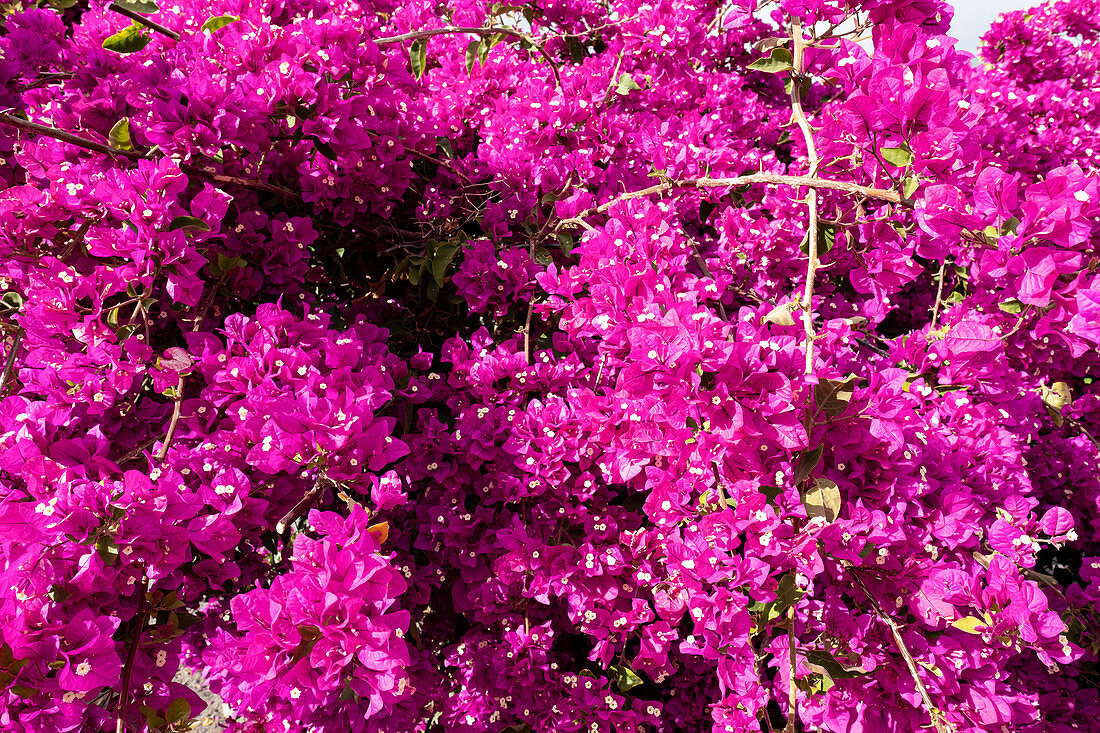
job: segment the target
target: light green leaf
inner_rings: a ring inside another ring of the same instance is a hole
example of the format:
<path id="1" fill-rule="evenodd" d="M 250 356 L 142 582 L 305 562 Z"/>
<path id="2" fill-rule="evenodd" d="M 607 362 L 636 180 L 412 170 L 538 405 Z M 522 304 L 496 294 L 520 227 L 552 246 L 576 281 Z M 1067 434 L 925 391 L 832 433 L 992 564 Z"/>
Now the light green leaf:
<path id="1" fill-rule="evenodd" d="M 884 147 L 880 148 L 880 153 L 884 161 L 890 165 L 897 167 L 905 167 L 911 164 L 913 160 L 913 156 L 908 146 L 903 145 L 899 147 Z"/>
<path id="2" fill-rule="evenodd" d="M 123 118 L 114 124 L 110 131 L 108 136 L 111 146 L 117 149 L 131 151 L 133 147 L 128 118 Z"/>
<path id="3" fill-rule="evenodd" d="M 137 22 L 104 40 L 102 44 L 102 48 L 124 54 L 132 53 L 142 50 L 151 41 L 151 37 L 143 32 L 146 27 Z"/>
<path id="4" fill-rule="evenodd" d="M 214 16 L 206 20 L 201 27 L 201 31 L 212 33 L 238 20 L 238 16 L 226 15 L 221 16 Z"/>
<path id="5" fill-rule="evenodd" d="M 641 89 L 641 86 L 636 83 L 629 74 L 624 73 L 619 79 L 616 91 L 617 94 L 624 96 L 628 94 L 632 91 Z"/>
<path id="6" fill-rule="evenodd" d="M 981 634 L 982 632 L 978 630 L 981 627 L 987 627 L 986 622 L 981 619 L 973 617 L 962 617 L 951 622 L 951 626 L 971 634 Z"/>
<path id="7" fill-rule="evenodd" d="M 427 58 L 426 54 L 427 48 L 427 40 L 422 38 L 413 41 L 409 49 L 411 71 L 414 77 L 419 80 L 423 75 L 426 69 L 426 64 Z"/>
<path id="8" fill-rule="evenodd" d="M 914 175 L 910 174 L 903 178 L 902 187 L 903 198 L 911 198 L 919 186 L 919 179 Z"/>

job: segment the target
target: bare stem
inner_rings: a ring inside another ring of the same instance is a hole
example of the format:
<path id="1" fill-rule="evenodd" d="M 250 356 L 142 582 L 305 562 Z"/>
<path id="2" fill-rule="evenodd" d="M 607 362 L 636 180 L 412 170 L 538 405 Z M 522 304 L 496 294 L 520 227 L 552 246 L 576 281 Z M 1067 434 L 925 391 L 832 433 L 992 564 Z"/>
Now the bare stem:
<path id="1" fill-rule="evenodd" d="M 55 139 L 95 152 L 102 153 L 114 159 L 120 157 L 135 161 L 147 158 L 142 153 L 118 149 L 56 128 L 28 121 L 7 113 L 0 113 L 0 123 L 20 130 L 24 132 L 41 135 Z M 185 173 L 223 185 L 234 185 L 265 192 L 277 194 L 289 198 L 297 198 L 298 194 L 286 188 L 265 182 L 218 174 L 192 164 L 180 163 L 179 167 Z"/>
<path id="2" fill-rule="evenodd" d="M 730 178 L 711 178 L 707 177 L 675 180 L 668 181 L 636 191 L 625 193 L 606 203 L 586 210 L 573 217 L 560 221 L 558 227 L 577 225 L 591 228 L 582 220 L 586 217 L 604 212 L 623 201 L 665 192 L 676 189 L 695 188 L 728 188 L 738 186 L 756 184 L 803 186 L 813 189 L 824 189 L 835 190 L 897 204 L 907 205 L 898 192 L 889 190 L 863 186 L 849 182 L 805 176 L 761 172 Z"/>
<path id="3" fill-rule="evenodd" d="M 167 431 L 160 449 L 156 456 L 156 460 L 163 461 L 167 455 L 169 449 L 180 418 L 183 397 L 184 381 L 185 377 L 181 375 L 178 381 L 177 391 L 174 397 L 172 414 Z"/>
<path id="4" fill-rule="evenodd" d="M 931 330 L 936 330 L 939 315 L 942 304 L 942 296 L 945 274 L 946 256 L 941 260 L 939 269 L 936 296 L 932 314 Z"/>
<path id="5" fill-rule="evenodd" d="M 890 630 L 893 638 L 905 662 L 919 694 L 926 708 L 933 726 L 938 733 L 948 733 L 949 729 L 941 719 L 923 682 L 920 678 L 915 660 L 904 641 L 897 623 L 885 613 L 854 568 L 851 568 L 851 573 L 869 601 L 878 617 Z"/>
<path id="6" fill-rule="evenodd" d="M 480 27 L 448 26 L 440 28 L 419 30 L 399 35 L 374 40 L 375 45 L 385 45 L 449 34 L 476 34 L 482 36 L 501 34 L 524 41 L 536 50 L 543 59 L 547 61 L 555 78 L 556 85 L 560 90 L 562 86 L 559 69 L 559 64 L 549 56 L 537 39 L 531 35 L 515 29 L 502 26 Z"/>
<path id="7" fill-rule="evenodd" d="M 108 7 L 109 10 L 120 14 L 134 21 L 168 37 L 176 41 L 180 40 L 180 35 L 164 26 L 149 19 L 142 15 L 116 3 L 112 3 Z"/>
<path id="8" fill-rule="evenodd" d="M 8 353 L 5 362 L 3 370 L 0 374 L 0 396 L 3 395 L 8 382 L 14 370 L 16 360 L 21 343 L 25 333 L 22 327 L 16 327 Z"/>
<path id="9" fill-rule="evenodd" d="M 802 317 L 805 334 L 805 374 L 813 374 L 815 332 L 813 323 L 812 304 L 816 270 L 818 263 L 818 224 L 817 191 L 812 187 L 807 191 L 808 221 L 808 260 L 805 287 L 801 301 Z M 815 179 L 820 161 L 813 138 L 813 131 L 803 109 L 801 94 L 801 85 L 805 67 L 805 40 L 800 20 L 793 18 L 791 32 L 793 44 L 793 69 L 790 94 L 793 120 L 801 130 L 806 146 L 809 165 L 808 177 Z"/>
<path id="10" fill-rule="evenodd" d="M 290 525 L 307 511 L 318 498 L 325 488 L 335 487 L 335 482 L 323 475 L 319 475 L 313 486 L 294 507 L 281 518 L 275 528 L 277 534 L 283 534 Z"/>
<path id="11" fill-rule="evenodd" d="M 134 620 L 134 627 L 131 634 L 126 663 L 123 672 L 120 690 L 120 695 L 117 705 L 117 716 L 116 733 L 125 733 L 125 720 L 129 709 L 131 679 L 142 632 L 146 622 L 147 612 L 147 582 L 146 573 L 143 566 L 137 591 L 139 596 L 137 613 Z"/>

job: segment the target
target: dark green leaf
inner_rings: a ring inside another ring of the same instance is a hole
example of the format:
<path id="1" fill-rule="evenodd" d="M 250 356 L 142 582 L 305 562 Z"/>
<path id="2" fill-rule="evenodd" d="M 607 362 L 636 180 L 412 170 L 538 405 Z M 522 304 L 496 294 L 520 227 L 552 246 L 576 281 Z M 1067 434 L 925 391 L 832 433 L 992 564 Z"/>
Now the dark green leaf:
<path id="1" fill-rule="evenodd" d="M 572 235 L 562 233 L 557 236 L 562 252 L 568 256 L 576 245 Z"/>
<path id="2" fill-rule="evenodd" d="M 819 445 L 812 449 L 801 451 L 795 468 L 793 481 L 796 486 L 802 483 L 812 472 L 819 462 L 823 452 L 824 445 Z"/>
<path id="3" fill-rule="evenodd" d="M 159 8 L 154 0 L 114 0 L 113 4 L 139 14 L 153 14 L 159 12 Z"/>
<path id="4" fill-rule="evenodd" d="M 338 156 L 330 145 L 326 142 L 318 138 L 314 137 L 312 140 L 317 150 L 325 157 L 330 160 L 334 161 L 338 161 Z"/>
<path id="5" fill-rule="evenodd" d="M 236 269 L 244 268 L 247 263 L 243 258 L 237 257 L 230 257 L 224 253 L 219 252 L 217 256 L 217 274 L 219 275 L 231 272 Z"/>
<path id="6" fill-rule="evenodd" d="M 203 220 L 193 216 L 185 215 L 174 217 L 169 225 L 168 230 L 173 231 L 178 229 L 182 229 L 186 232 L 191 231 L 210 231 L 210 228 Z"/>
<path id="7" fill-rule="evenodd" d="M 128 118 L 123 118 L 116 122 L 109 132 L 108 138 L 111 146 L 117 149 L 131 151 L 133 147 Z"/>
<path id="8" fill-rule="evenodd" d="M 18 311 L 26 300 L 23 295 L 14 291 L 9 291 L 0 298 L 0 309 L 6 312 L 11 312 Z"/>
<path id="9" fill-rule="evenodd" d="M 16 695 L 25 699 L 29 699 L 35 697 L 39 692 L 38 688 L 22 685 L 16 685 L 10 688 L 10 691 Z"/>
<path id="10" fill-rule="evenodd" d="M 770 73 L 778 73 L 786 71 L 793 70 L 793 59 L 791 53 L 788 49 L 781 47 L 777 47 L 772 49 L 769 55 L 754 62 L 747 67 L 751 70 L 755 70 Z"/>
<path id="11" fill-rule="evenodd" d="M 899 147 L 886 147 L 880 148 L 880 153 L 884 161 L 889 164 L 896 167 L 905 167 L 912 163 L 913 156 L 908 146 L 904 145 Z"/>
<path id="12" fill-rule="evenodd" d="M 477 62 L 480 49 L 484 43 L 484 39 L 477 39 L 469 42 L 466 49 L 465 56 L 465 65 L 468 74 L 472 72 L 473 65 Z"/>
<path id="13" fill-rule="evenodd" d="M 432 261 L 432 272 L 436 283 L 440 288 L 446 283 L 446 271 L 461 246 L 454 244 L 448 243 L 440 246 L 436 251 Z"/>
<path id="14" fill-rule="evenodd" d="M 96 541 L 96 550 L 105 564 L 109 566 L 113 566 L 118 562 L 119 551 L 117 545 L 109 538 L 103 537 Z"/>
<path id="15" fill-rule="evenodd" d="M 422 38 L 413 41 L 409 49 L 411 71 L 414 77 L 419 80 L 423 75 L 426 69 L 427 55 L 427 40 Z"/>
<path id="16" fill-rule="evenodd" d="M 151 40 L 151 36 L 144 34 L 145 26 L 137 22 L 104 40 L 101 46 L 105 49 L 125 54 L 141 51 Z"/>
<path id="17" fill-rule="evenodd" d="M 238 16 L 226 15 L 214 16 L 207 19 L 202 25 L 200 30 L 212 33 L 238 20 Z"/>

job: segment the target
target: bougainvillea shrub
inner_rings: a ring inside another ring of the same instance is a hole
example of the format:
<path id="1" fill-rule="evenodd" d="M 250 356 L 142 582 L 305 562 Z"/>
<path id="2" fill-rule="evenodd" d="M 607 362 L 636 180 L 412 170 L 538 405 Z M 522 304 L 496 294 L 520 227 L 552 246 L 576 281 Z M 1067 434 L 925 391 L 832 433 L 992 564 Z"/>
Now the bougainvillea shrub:
<path id="1" fill-rule="evenodd" d="M 233 710 L 232 731 L 510 732 L 757 731 L 1063 731 L 1095 729 L 1100 711 L 1100 358 L 1100 2 L 1067 0 L 1001 16 L 974 58 L 947 35 L 953 10 L 938 0 L 535 0 L 522 4 L 372 0 L 42 0 L 4 0 L 0 41 L 0 731 L 185 731 L 203 705 L 176 676 L 181 667 L 203 677 Z"/>

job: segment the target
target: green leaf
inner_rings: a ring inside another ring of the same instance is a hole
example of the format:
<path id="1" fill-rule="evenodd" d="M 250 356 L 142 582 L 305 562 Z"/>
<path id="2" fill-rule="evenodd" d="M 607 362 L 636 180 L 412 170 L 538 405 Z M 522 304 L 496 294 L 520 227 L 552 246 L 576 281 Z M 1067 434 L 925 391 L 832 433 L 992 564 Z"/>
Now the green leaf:
<path id="1" fill-rule="evenodd" d="M 1019 314 L 1025 309 L 1026 305 L 1014 297 L 1004 302 L 998 304 L 998 307 L 1004 312 L 1012 314 Z"/>
<path id="2" fill-rule="evenodd" d="M 104 40 L 101 46 L 105 49 L 124 54 L 133 53 L 144 49 L 152 39 L 144 33 L 145 26 L 136 22 L 130 26 Z"/>
<path id="3" fill-rule="evenodd" d="M 337 161 L 338 157 L 333 148 L 326 142 L 313 136 L 312 140 L 316 148 L 323 156 L 332 161 Z"/>
<path id="4" fill-rule="evenodd" d="M 193 231 L 210 231 L 210 228 L 203 220 L 193 216 L 185 215 L 174 217 L 168 226 L 168 231 L 173 231 L 178 229 L 182 229 L 186 232 Z"/>
<path id="5" fill-rule="evenodd" d="M 8 312 L 14 312 L 20 310 L 26 298 L 20 293 L 13 291 L 9 291 L 0 298 L 0 310 Z"/>
<path id="6" fill-rule="evenodd" d="M 214 16 L 207 19 L 200 28 L 201 31 L 212 33 L 238 20 L 238 16 L 226 15 Z"/>
<path id="7" fill-rule="evenodd" d="M 911 198 L 918 188 L 919 186 L 919 179 L 914 175 L 910 174 L 905 177 L 902 182 L 902 193 L 904 198 Z"/>
<path id="8" fill-rule="evenodd" d="M 183 698 L 178 698 L 169 703 L 165 710 L 165 719 L 167 723 L 172 724 L 190 720 L 191 716 L 191 707 L 189 702 Z"/>
<path id="9" fill-rule="evenodd" d="M 466 48 L 465 57 L 465 65 L 468 74 L 472 73 L 472 68 L 477 61 L 479 56 L 480 49 L 484 42 L 483 38 L 470 41 Z"/>
<path id="10" fill-rule="evenodd" d="M 806 659 L 812 670 L 820 672 L 825 674 L 833 679 L 852 678 L 868 674 L 862 667 L 855 667 L 843 664 L 827 652 L 819 650 L 807 650 Z M 815 667 L 820 669 L 813 669 Z"/>
<path id="11" fill-rule="evenodd" d="M 219 252 L 217 256 L 217 274 L 219 275 L 231 272 L 236 269 L 244 268 L 247 263 L 243 258 L 237 257 L 230 257 L 223 253 Z"/>
<path id="12" fill-rule="evenodd" d="M 829 479 L 819 477 L 814 479 L 814 485 L 802 496 L 802 502 L 809 518 L 818 517 L 824 517 L 827 522 L 834 522 L 839 515 L 842 502 L 841 493 L 837 484 Z"/>
<path id="13" fill-rule="evenodd" d="M 629 74 L 624 73 L 619 79 L 616 89 L 616 94 L 624 96 L 635 90 L 640 90 L 641 86 L 636 83 Z"/>
<path id="14" fill-rule="evenodd" d="M 572 235 L 562 233 L 557 236 L 562 252 L 568 256 L 572 251 L 575 245 L 575 241 Z"/>
<path id="15" fill-rule="evenodd" d="M 626 692 L 639 685 L 643 684 L 643 680 L 630 668 L 624 665 L 617 665 L 610 668 L 617 678 L 617 686 L 620 692 Z"/>
<path id="16" fill-rule="evenodd" d="M 909 165 L 913 162 L 913 156 L 908 146 L 904 145 L 899 147 L 884 147 L 880 148 L 880 153 L 884 161 L 889 164 L 896 167 L 905 167 Z"/>
<path id="17" fill-rule="evenodd" d="M 796 486 L 800 484 L 809 477 L 812 472 L 819 462 L 823 452 L 824 445 L 819 445 L 811 450 L 805 450 L 801 451 L 794 471 L 794 477 L 793 481 Z"/>
<path id="18" fill-rule="evenodd" d="M 111 146 L 117 149 L 131 151 L 133 147 L 128 118 L 123 118 L 116 122 L 109 132 L 108 138 Z"/>
<path id="19" fill-rule="evenodd" d="M 793 59 L 791 53 L 788 49 L 781 47 L 777 47 L 772 49 L 769 55 L 754 62 L 747 67 L 751 70 L 761 71 L 767 73 L 778 73 L 786 71 L 793 70 Z"/>
<path id="20" fill-rule="evenodd" d="M 551 253 L 546 248 L 540 247 L 535 250 L 534 259 L 539 265 L 546 266 L 552 263 L 553 259 Z"/>
<path id="21" fill-rule="evenodd" d="M 460 245 L 448 243 L 440 246 L 435 253 L 432 260 L 432 271 L 436 284 L 441 288 L 446 282 L 446 271 L 448 267 L 453 260 L 455 255 L 459 251 Z"/>
<path id="22" fill-rule="evenodd" d="M 792 573 L 786 573 L 780 579 L 776 593 L 777 597 L 774 603 L 774 609 L 776 616 L 782 615 L 790 606 L 797 604 L 805 593 L 803 589 L 798 588 L 795 582 L 795 575 Z"/>
<path id="23" fill-rule="evenodd" d="M 427 53 L 427 39 L 420 38 L 413 41 L 410 47 L 409 53 L 411 70 L 414 77 L 418 80 L 422 77 L 426 69 Z"/>
<path id="24" fill-rule="evenodd" d="M 152 0 L 114 0 L 113 4 L 139 14 L 153 14 L 159 12 L 159 6 Z"/>
<path id="25" fill-rule="evenodd" d="M 38 688 L 22 685 L 16 685 L 10 688 L 11 692 L 20 697 L 27 699 L 35 697 L 39 692 Z"/>

